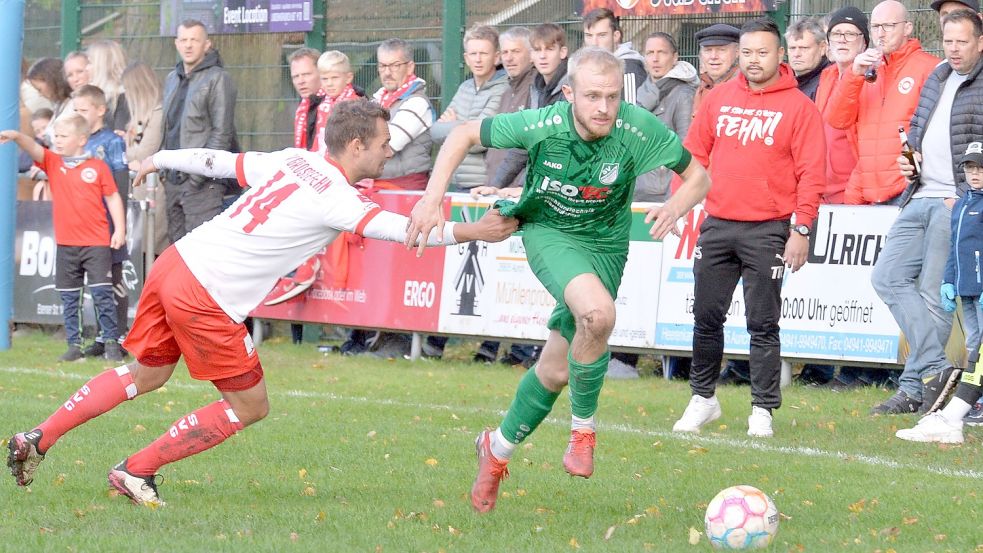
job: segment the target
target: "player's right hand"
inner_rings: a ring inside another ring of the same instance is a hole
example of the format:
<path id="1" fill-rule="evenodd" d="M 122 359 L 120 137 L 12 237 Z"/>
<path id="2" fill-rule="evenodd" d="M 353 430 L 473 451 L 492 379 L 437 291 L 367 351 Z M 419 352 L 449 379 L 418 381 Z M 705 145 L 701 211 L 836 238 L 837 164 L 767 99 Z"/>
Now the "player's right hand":
<path id="1" fill-rule="evenodd" d="M 437 242 L 443 242 L 444 220 L 441 210 L 442 206 L 442 199 L 434 201 L 424 197 L 416 204 L 411 212 L 407 228 L 405 244 L 408 250 L 417 247 L 417 257 L 421 257 L 427 244 L 428 238 L 432 230 L 437 228 Z"/>
<path id="2" fill-rule="evenodd" d="M 0 144 L 4 144 L 8 142 L 15 141 L 19 132 L 15 130 L 4 130 L 0 132 Z"/>
<path id="3" fill-rule="evenodd" d="M 148 156 L 142 163 L 139 170 L 134 178 L 132 186 L 135 187 L 139 187 L 150 173 L 156 173 L 158 169 L 153 161 L 153 156 Z"/>

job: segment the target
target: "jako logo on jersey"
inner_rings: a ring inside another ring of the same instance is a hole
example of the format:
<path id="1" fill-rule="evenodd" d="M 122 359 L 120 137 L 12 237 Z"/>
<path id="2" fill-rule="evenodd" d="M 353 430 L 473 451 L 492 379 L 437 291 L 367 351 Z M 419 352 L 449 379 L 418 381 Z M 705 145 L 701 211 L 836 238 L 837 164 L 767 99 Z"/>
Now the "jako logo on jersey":
<path id="1" fill-rule="evenodd" d="M 424 307 L 429 308 L 433 306 L 436 298 L 436 290 L 434 282 L 405 281 L 403 302 L 404 306 L 413 307 Z"/>
<path id="2" fill-rule="evenodd" d="M 722 106 L 717 120 L 716 133 L 718 137 L 729 136 L 738 136 L 743 146 L 760 138 L 768 146 L 774 144 L 774 134 L 783 116 L 783 112 L 755 109 L 746 109 L 738 107 Z"/>
<path id="3" fill-rule="evenodd" d="M 557 170 L 561 170 L 563 169 L 563 165 L 561 163 L 549 161 L 550 160 L 544 160 L 543 165 Z"/>
<path id="4" fill-rule="evenodd" d="M 90 184 L 95 183 L 97 179 L 97 174 L 96 170 L 90 167 L 87 167 L 82 170 L 80 174 L 81 178 L 85 183 Z"/>
<path id="5" fill-rule="evenodd" d="M 599 181 L 601 184 L 610 185 L 614 183 L 619 174 L 619 163 L 604 163 L 600 170 L 599 177 Z"/>

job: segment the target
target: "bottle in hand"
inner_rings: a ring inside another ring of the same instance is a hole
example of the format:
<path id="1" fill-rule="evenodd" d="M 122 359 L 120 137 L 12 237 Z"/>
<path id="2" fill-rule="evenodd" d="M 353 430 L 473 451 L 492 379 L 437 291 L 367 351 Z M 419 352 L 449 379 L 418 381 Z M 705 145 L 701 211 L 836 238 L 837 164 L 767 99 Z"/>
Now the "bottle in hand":
<path id="1" fill-rule="evenodd" d="M 920 164 L 914 156 L 914 151 L 909 142 L 908 137 L 902 125 L 898 127 L 899 135 L 901 141 L 902 147 L 901 153 L 909 162 L 914 168 L 914 172 L 912 177 L 917 177 L 920 172 Z"/>

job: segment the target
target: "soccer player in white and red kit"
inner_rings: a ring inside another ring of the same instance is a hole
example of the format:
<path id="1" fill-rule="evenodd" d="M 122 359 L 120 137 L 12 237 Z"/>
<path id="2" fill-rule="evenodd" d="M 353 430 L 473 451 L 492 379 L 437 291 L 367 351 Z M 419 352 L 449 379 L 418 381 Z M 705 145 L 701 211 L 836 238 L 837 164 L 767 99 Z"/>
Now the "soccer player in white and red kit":
<path id="1" fill-rule="evenodd" d="M 287 266 L 295 266 L 345 231 L 376 239 L 402 242 L 406 238 L 407 217 L 383 210 L 349 183 L 378 176 L 391 152 L 387 110 L 369 100 L 355 100 L 337 106 L 325 134 L 329 154 L 323 156 L 300 149 L 240 154 L 204 149 L 161 151 L 145 161 L 134 183 L 138 185 L 147 174 L 166 168 L 213 178 L 235 177 L 247 191 L 230 208 L 180 239 L 157 259 L 144 287 L 135 321 L 124 345 L 137 361 L 105 371 L 87 382 L 38 427 L 10 438 L 8 464 L 19 485 L 27 486 L 50 447 L 68 431 L 132 398 L 166 384 L 182 354 L 193 379 L 212 381 L 223 398 L 182 417 L 153 443 L 119 463 L 109 473 L 109 484 L 137 504 L 162 505 L 154 479 L 160 467 L 211 448 L 266 415 L 269 408 L 262 366 L 242 321 L 267 294 Z M 442 234 L 428 234 L 429 245 L 448 245 L 471 240 L 502 241 L 517 228 L 517 221 L 492 210 L 476 223 L 448 225 Z"/>

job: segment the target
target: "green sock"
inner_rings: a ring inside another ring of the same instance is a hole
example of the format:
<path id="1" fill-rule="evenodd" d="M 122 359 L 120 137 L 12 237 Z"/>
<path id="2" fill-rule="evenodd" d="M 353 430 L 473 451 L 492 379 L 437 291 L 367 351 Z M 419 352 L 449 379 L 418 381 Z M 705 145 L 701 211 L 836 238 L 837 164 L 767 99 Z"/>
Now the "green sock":
<path id="1" fill-rule="evenodd" d="M 521 443 L 524 439 L 534 431 L 550 412 L 559 394 L 558 392 L 551 392 L 544 387 L 535 373 L 535 368 L 528 370 L 520 382 L 514 399 L 500 427 L 502 434 L 506 439 L 515 444 Z"/>
<path id="2" fill-rule="evenodd" d="M 570 369 L 569 391 L 572 415 L 584 419 L 594 416 L 597 409 L 598 400 L 610 358 L 610 350 L 606 352 L 593 362 L 586 364 L 582 364 L 575 361 L 572 356 L 572 347 L 568 355 L 568 361 Z"/>

